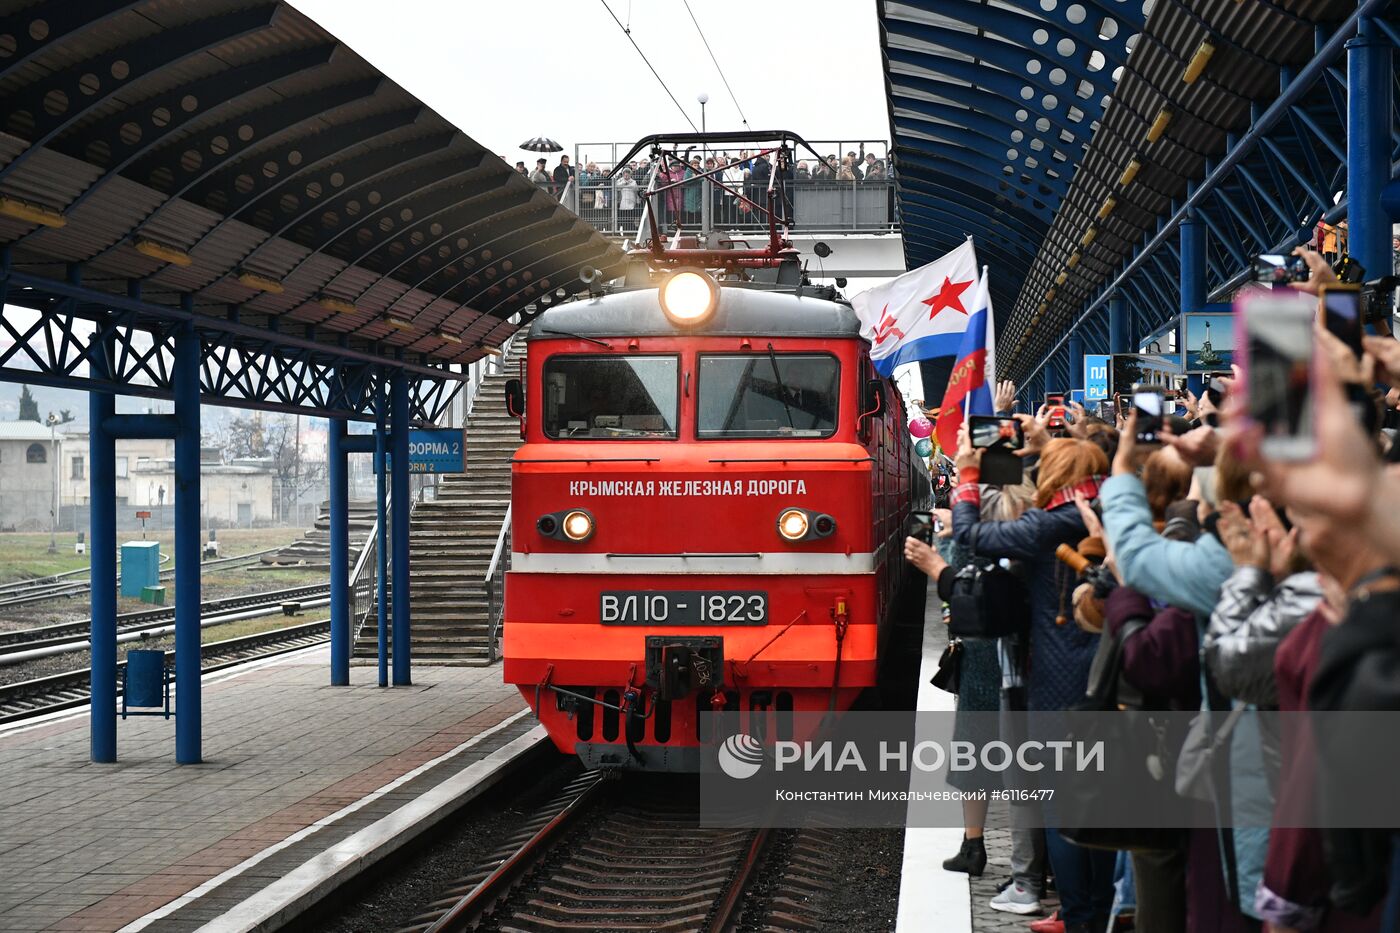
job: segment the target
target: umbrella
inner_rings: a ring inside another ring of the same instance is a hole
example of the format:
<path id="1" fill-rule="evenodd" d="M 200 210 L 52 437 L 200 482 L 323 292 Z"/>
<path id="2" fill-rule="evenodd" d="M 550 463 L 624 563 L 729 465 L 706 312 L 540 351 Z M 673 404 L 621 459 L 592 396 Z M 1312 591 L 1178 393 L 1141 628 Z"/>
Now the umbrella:
<path id="1" fill-rule="evenodd" d="M 520 148 L 526 150 L 538 152 L 558 152 L 564 149 L 558 142 L 546 137 L 534 137 L 521 144 Z"/>

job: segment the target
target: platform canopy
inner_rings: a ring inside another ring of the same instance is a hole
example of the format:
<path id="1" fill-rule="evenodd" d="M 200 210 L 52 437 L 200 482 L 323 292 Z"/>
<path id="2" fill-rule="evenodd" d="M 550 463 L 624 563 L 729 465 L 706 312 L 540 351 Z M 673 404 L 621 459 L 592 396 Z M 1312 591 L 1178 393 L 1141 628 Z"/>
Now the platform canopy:
<path id="1" fill-rule="evenodd" d="M 1010 311 L 1067 195 L 1075 168 L 1099 122 L 1144 19 L 1142 0 L 1093 4 L 1038 0 L 985 3 L 978 0 L 919 0 L 903 3 L 886 0 L 880 4 L 881 38 L 887 69 L 888 93 L 901 222 L 908 266 L 917 267 L 956 246 L 970 233 L 976 240 L 980 260 L 992 266 L 992 301 L 1000 319 Z"/>
<path id="2" fill-rule="evenodd" d="M 103 295 L 140 300 L 121 305 L 141 328 L 150 309 L 180 309 L 195 316 L 207 337 L 267 352 L 284 335 L 327 348 L 430 367 L 473 361 L 519 326 L 507 318 L 585 288 L 578 275 L 587 266 L 610 270 L 621 262 L 619 249 L 529 181 L 286 3 L 241 1 L 0 0 L 0 238 L 9 303 L 36 306 L 59 300 L 100 304 Z M 238 322 L 219 335 L 208 329 L 216 320 Z M 506 95 L 491 106 L 516 107 L 521 101 Z"/>
<path id="3" fill-rule="evenodd" d="M 1129 301 L 1141 336 L 1179 312 L 1177 227 L 1190 216 L 1209 227 L 1207 290 L 1216 297 L 1238 284 L 1250 253 L 1298 242 L 1316 219 L 1336 210 L 1345 138 L 1345 76 L 1335 57 L 1355 26 L 1359 7 L 1349 0 L 991 0 L 927 0 L 885 2 L 880 12 L 906 257 L 910 267 L 926 262 L 972 233 L 991 274 L 999 325 L 998 372 L 1020 382 L 1044 368 L 1078 328 L 1090 352 L 1108 352 L 1106 301 L 1115 290 Z M 1074 379 L 1067 354 L 1059 354 L 1056 385 Z"/>

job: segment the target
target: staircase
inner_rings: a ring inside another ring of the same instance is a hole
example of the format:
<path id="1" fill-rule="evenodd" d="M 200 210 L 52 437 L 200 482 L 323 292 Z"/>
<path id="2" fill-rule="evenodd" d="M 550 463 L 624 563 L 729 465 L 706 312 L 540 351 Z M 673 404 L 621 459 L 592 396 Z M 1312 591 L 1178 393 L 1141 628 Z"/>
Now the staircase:
<path id="1" fill-rule="evenodd" d="M 523 337 L 517 339 L 504 361 L 501 373 L 486 377 L 480 387 L 466 426 L 466 473 L 441 476 L 436 498 L 414 504 L 410 521 L 412 655 L 416 662 L 454 665 L 484 665 L 490 663 L 488 594 L 485 579 L 510 498 L 510 460 L 521 443 L 518 421 L 505 412 L 504 383 L 517 376 L 525 353 Z M 373 615 L 357 634 L 354 650 L 355 657 L 374 658 L 377 654 L 377 631 Z M 500 605 L 502 583 L 497 579 L 496 606 Z"/>
<path id="2" fill-rule="evenodd" d="M 277 552 L 262 556 L 261 563 L 267 568 L 329 569 L 329 501 L 322 501 L 312 527 L 305 534 Z M 352 563 L 376 521 L 376 504 L 374 500 L 352 500 L 348 504 L 350 559 Z"/>

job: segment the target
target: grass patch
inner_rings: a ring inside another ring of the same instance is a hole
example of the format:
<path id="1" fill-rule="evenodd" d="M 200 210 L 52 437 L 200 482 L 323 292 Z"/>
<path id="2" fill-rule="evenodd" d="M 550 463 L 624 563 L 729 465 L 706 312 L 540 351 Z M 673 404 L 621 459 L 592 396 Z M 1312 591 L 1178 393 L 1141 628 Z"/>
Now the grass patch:
<path id="1" fill-rule="evenodd" d="M 51 535 L 47 533 L 0 533 L 0 583 L 36 578 L 89 567 L 89 556 L 73 554 L 76 535 L 70 531 L 57 536 L 58 554 L 47 554 Z M 217 532 L 222 556 L 229 557 L 273 547 L 282 547 L 303 536 L 305 530 L 297 528 L 269 528 L 265 529 L 225 529 Z M 149 531 L 146 540 L 159 541 L 162 554 L 173 555 L 173 530 L 166 530 L 161 532 Z M 118 543 L 141 540 L 139 533 L 118 533 Z M 162 565 L 162 569 L 173 567 L 173 557 Z M 210 573 L 208 579 L 216 579 L 220 574 Z"/>

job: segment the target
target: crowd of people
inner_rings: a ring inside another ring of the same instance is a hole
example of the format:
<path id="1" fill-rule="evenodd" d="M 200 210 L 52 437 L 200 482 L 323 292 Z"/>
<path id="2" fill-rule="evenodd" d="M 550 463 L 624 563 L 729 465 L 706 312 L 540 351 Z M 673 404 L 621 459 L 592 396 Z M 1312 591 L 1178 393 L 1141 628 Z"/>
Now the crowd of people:
<path id="1" fill-rule="evenodd" d="M 714 224 L 737 225 L 766 220 L 767 193 L 771 180 L 776 180 L 777 209 L 790 220 L 794 220 L 793 190 L 795 186 L 837 186 L 887 182 L 891 176 L 886 160 L 862 151 L 849 150 L 843 157 L 833 153 L 821 159 L 791 161 L 783 151 L 776 154 L 760 151 L 688 153 L 687 158 L 656 163 L 634 159 L 609 179 L 610 169 L 590 160 L 577 169 L 565 154 L 551 170 L 545 157 L 537 159 L 533 170 L 517 160 L 514 170 L 558 198 L 571 200 L 583 217 L 616 208 L 618 224 L 625 229 L 636 226 L 655 172 L 656 188 L 677 184 L 655 199 L 663 228 L 679 223 L 691 227 L 700 225 L 707 189 L 711 202 L 711 219 Z M 706 184 L 705 177 L 715 178 L 716 184 Z"/>
<path id="2" fill-rule="evenodd" d="M 947 600 L 960 570 L 976 558 L 1007 559 L 1026 587 L 1030 615 L 1023 633 L 993 640 L 962 639 L 958 685 L 959 732 L 966 713 L 1103 709 L 1217 710 L 1205 739 L 1230 779 L 1211 786 L 1205 827 L 1151 835 L 1123 851 L 1072 840 L 1050 807 L 1033 820 L 1026 804 L 1011 806 L 1011 876 L 989 906 L 1012 914 L 1039 915 L 1051 879 L 1060 899 L 1058 914 L 1031 923 L 1041 933 L 1108 931 L 1117 887 L 1131 876 L 1136 895 L 1135 930 L 1213 932 L 1400 931 L 1400 836 L 1394 828 L 1316 828 L 1323 823 L 1279 816 L 1321 806 L 1339 787 L 1329 775 L 1367 773 L 1373 766 L 1366 743 L 1328 744 L 1326 754 L 1304 734 L 1243 728 L 1234 711 L 1265 710 L 1317 714 L 1400 709 L 1400 448 L 1391 426 L 1400 403 L 1400 342 L 1389 336 L 1366 336 L 1360 356 L 1321 326 L 1315 330 L 1314 421 L 1317 454 L 1307 461 L 1280 462 L 1260 455 L 1260 429 L 1245 416 L 1240 372 L 1168 419 L 1158 444 L 1140 444 L 1136 412 L 1117 412 L 1114 425 L 1071 405 L 1063 430 L 1050 429 L 1050 412 L 1014 413 L 1016 386 L 998 384 L 995 407 L 1023 425 L 1027 479 L 1018 487 L 981 484 L 982 451 L 961 435 L 939 541 L 906 540 L 906 558 L 933 578 Z M 977 876 L 986 870 L 986 802 L 967 801 L 963 846 L 943 867 Z M 1294 287 L 1313 293 L 1336 276 L 1320 253 L 1301 249 L 1311 277 Z M 1105 572 L 1083 577 L 1055 554 L 1065 544 Z M 1187 750 L 1178 748 L 1174 786 L 1168 775 L 1167 792 L 1182 795 Z M 1108 648 L 1119 672 L 1108 687 L 1096 662 Z"/>

